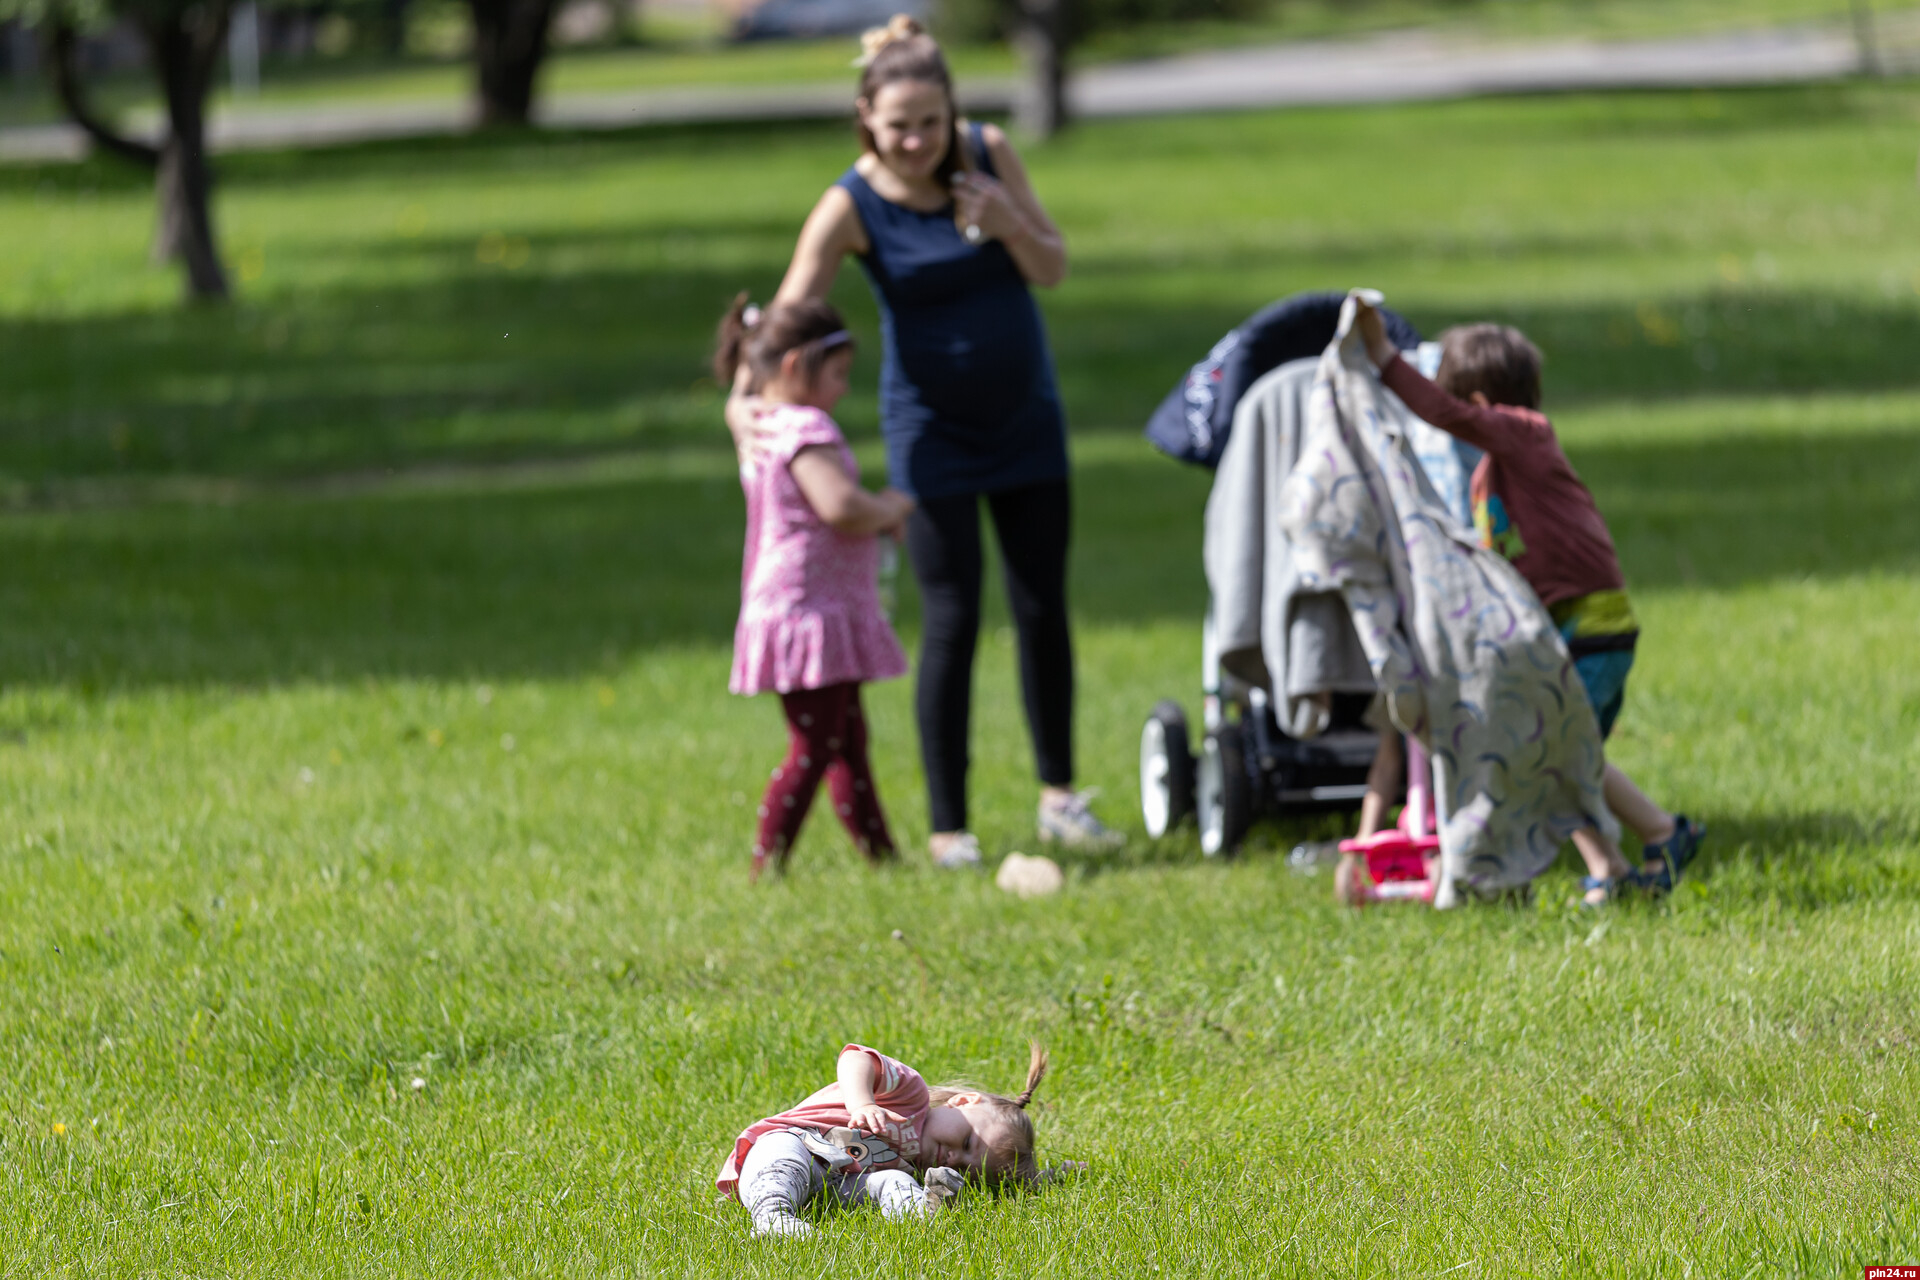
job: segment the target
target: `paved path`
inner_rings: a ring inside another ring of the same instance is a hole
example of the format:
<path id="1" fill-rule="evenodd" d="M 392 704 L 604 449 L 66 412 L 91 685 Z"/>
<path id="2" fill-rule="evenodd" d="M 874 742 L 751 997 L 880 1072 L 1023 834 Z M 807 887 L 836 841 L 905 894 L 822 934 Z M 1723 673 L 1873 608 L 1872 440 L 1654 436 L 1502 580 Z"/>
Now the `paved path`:
<path id="1" fill-rule="evenodd" d="M 1857 68 L 1856 47 L 1845 32 L 1817 26 L 1614 43 L 1580 40 L 1502 44 L 1471 43 L 1419 32 L 1239 49 L 1091 68 L 1076 75 L 1070 90 L 1073 109 L 1087 117 L 1104 117 L 1300 105 L 1454 98 L 1492 93 L 1611 88 L 1784 83 L 1834 78 Z M 836 83 L 663 89 L 549 97 L 537 112 L 541 125 L 562 128 L 615 128 L 651 123 L 840 117 L 848 112 L 849 85 Z M 210 127 L 215 149 L 273 148 L 455 133 L 469 126 L 469 109 L 457 101 L 349 103 L 218 111 Z M 0 129 L 0 160 L 76 158 L 87 146 L 79 130 L 60 124 Z M 1014 97 L 1014 80 L 986 79 L 961 84 L 962 107 L 977 111 L 1006 109 Z"/>

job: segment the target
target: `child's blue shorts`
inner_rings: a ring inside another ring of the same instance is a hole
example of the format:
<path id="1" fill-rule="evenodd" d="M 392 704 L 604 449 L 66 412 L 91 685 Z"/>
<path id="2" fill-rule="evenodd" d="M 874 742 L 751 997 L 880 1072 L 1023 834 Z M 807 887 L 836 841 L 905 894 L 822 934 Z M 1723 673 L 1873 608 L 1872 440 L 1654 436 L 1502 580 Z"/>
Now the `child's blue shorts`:
<path id="1" fill-rule="evenodd" d="M 1608 737 L 1624 705 L 1626 679 L 1634 661 L 1634 650 L 1625 649 L 1586 654 L 1575 659 L 1574 663 L 1598 720 L 1603 741 Z"/>

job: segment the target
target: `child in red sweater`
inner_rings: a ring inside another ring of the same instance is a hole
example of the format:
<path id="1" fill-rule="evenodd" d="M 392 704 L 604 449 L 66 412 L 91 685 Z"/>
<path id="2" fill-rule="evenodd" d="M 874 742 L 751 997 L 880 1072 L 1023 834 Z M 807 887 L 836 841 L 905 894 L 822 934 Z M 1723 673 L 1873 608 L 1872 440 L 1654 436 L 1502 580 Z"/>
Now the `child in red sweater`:
<path id="1" fill-rule="evenodd" d="M 1421 419 L 1486 452 L 1471 478 L 1474 518 L 1482 543 L 1506 556 L 1534 590 L 1561 631 L 1597 717 L 1604 742 L 1621 711 L 1638 631 L 1612 539 L 1590 492 L 1572 468 L 1548 419 L 1539 412 L 1541 356 L 1533 344 L 1513 328 L 1489 324 L 1454 327 L 1441 334 L 1442 357 L 1435 384 L 1406 364 L 1385 332 L 1377 310 L 1361 305 L 1360 331 L 1386 385 Z M 1613 843 L 1591 827 L 1573 836 L 1590 873 L 1584 885 L 1590 906 L 1608 901 L 1625 882 L 1668 892 L 1698 849 L 1705 827 L 1655 805 L 1615 764 L 1606 764 L 1603 791 L 1609 807 L 1643 842 L 1643 868 L 1634 873 Z"/>

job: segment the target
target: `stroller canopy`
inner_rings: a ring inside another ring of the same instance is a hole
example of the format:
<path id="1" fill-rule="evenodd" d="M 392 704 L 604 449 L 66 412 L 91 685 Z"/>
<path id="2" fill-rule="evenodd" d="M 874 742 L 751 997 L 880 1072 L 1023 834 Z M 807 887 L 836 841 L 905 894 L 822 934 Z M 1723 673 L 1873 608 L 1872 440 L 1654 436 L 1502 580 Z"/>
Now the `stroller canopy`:
<path id="1" fill-rule="evenodd" d="M 1334 338 L 1346 293 L 1310 292 L 1293 295 L 1270 305 L 1225 335 L 1164 399 L 1147 424 L 1144 434 L 1159 450 L 1178 460 L 1210 468 L 1217 466 L 1228 439 L 1236 406 L 1247 389 L 1263 375 L 1287 361 L 1319 356 Z M 1420 344 L 1419 331 L 1396 312 L 1381 309 L 1388 334 L 1403 351 Z"/>

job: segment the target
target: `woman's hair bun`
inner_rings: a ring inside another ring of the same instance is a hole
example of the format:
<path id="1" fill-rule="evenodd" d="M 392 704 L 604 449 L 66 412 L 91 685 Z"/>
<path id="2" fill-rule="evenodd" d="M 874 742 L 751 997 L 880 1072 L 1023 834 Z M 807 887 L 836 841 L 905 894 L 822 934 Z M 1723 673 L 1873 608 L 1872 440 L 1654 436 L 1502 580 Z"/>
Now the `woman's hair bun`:
<path id="1" fill-rule="evenodd" d="M 862 53 L 853 65 L 865 67 L 884 49 L 892 44 L 925 34 L 926 28 L 918 19 L 906 14 L 896 14 L 886 25 L 869 28 L 861 34 Z"/>

